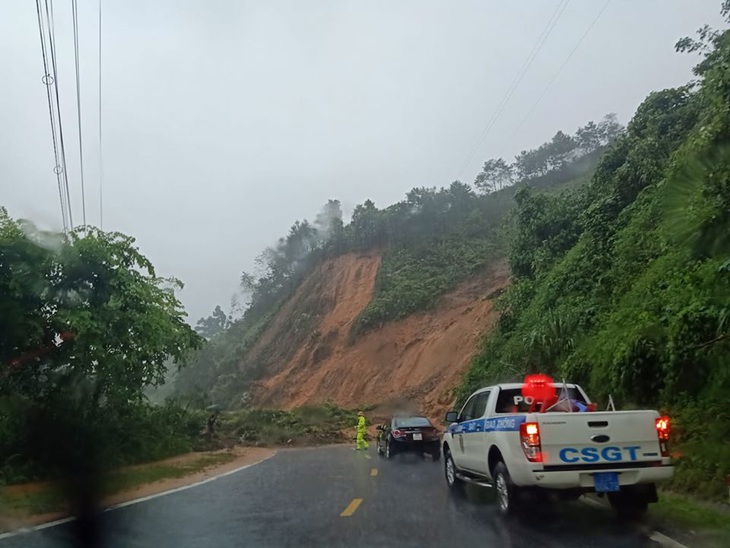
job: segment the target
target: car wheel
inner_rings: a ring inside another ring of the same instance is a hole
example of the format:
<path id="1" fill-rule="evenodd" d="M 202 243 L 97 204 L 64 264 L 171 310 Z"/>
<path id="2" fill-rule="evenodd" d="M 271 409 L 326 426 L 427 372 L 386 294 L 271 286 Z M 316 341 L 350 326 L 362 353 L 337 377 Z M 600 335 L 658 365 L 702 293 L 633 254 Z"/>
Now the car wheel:
<path id="1" fill-rule="evenodd" d="M 496 497 L 499 512 L 504 516 L 512 515 L 517 512 L 519 503 L 519 489 L 512 481 L 506 466 L 502 461 L 495 466 L 493 474 Z"/>
<path id="2" fill-rule="evenodd" d="M 440 460 L 441 456 L 441 454 L 440 450 L 436 450 L 431 453 L 431 456 L 434 462 L 438 462 Z"/>
<path id="3" fill-rule="evenodd" d="M 387 459 L 391 459 L 393 455 L 392 451 L 391 450 L 391 442 L 388 438 L 388 440 L 386 440 L 385 453 L 385 458 Z"/>
<path id="4" fill-rule="evenodd" d="M 446 482 L 448 487 L 454 492 L 461 490 L 463 486 L 462 480 L 457 477 L 457 469 L 452 457 L 448 451 L 445 455 L 445 462 L 444 466 L 445 476 Z"/>

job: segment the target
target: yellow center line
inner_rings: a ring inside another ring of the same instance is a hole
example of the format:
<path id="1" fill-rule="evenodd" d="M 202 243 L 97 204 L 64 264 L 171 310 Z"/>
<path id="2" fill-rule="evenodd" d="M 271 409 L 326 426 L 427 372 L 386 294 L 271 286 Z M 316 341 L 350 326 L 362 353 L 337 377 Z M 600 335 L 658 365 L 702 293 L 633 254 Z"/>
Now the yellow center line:
<path id="1" fill-rule="evenodd" d="M 374 468 L 371 471 L 370 475 L 373 476 L 373 477 L 378 475 L 378 469 Z"/>
<path id="2" fill-rule="evenodd" d="M 354 498 L 351 502 L 340 515 L 342 517 L 348 517 L 352 515 L 357 509 L 359 507 L 363 500 L 362 498 Z"/>

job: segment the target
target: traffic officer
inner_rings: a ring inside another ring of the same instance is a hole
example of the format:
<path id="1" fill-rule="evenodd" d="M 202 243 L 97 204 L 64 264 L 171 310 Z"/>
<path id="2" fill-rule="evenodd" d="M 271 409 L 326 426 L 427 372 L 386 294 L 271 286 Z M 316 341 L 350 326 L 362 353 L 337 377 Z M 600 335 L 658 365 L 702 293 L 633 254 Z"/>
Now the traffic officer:
<path id="1" fill-rule="evenodd" d="M 368 442 L 365 440 L 366 428 L 366 420 L 363 412 L 359 410 L 358 414 L 357 431 L 357 443 L 356 450 L 361 450 L 359 449 L 367 450 L 369 446 Z"/>

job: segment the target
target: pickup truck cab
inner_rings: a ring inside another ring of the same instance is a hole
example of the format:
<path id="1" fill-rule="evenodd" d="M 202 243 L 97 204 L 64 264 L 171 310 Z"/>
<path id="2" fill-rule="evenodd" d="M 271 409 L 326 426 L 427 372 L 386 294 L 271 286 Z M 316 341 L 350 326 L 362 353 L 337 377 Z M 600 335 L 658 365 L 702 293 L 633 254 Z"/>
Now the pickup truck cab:
<path id="1" fill-rule="evenodd" d="M 446 421 L 450 423 L 442 439 L 446 481 L 450 489 L 457 489 L 465 482 L 495 488 L 500 512 L 508 515 L 530 500 L 543 500 L 546 494 L 554 493 L 567 500 L 588 492 L 605 493 L 620 516 L 635 517 L 645 513 L 649 503 L 657 501 L 656 483 L 670 479 L 673 472 L 668 450 L 669 419 L 652 410 L 597 412 L 580 385 L 555 383 L 553 388 L 561 396 L 548 408 L 524 396 L 524 384 L 502 384 L 480 389 L 470 396 L 460 411 L 447 413 Z"/>

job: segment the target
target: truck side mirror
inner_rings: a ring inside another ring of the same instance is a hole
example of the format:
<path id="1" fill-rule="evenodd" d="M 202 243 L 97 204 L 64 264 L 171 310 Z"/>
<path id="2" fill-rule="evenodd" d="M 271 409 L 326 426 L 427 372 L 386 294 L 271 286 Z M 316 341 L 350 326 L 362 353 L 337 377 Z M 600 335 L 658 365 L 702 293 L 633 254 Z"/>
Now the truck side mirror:
<path id="1" fill-rule="evenodd" d="M 445 421 L 449 423 L 453 423 L 458 421 L 458 412 L 454 411 L 450 411 L 446 413 Z"/>

